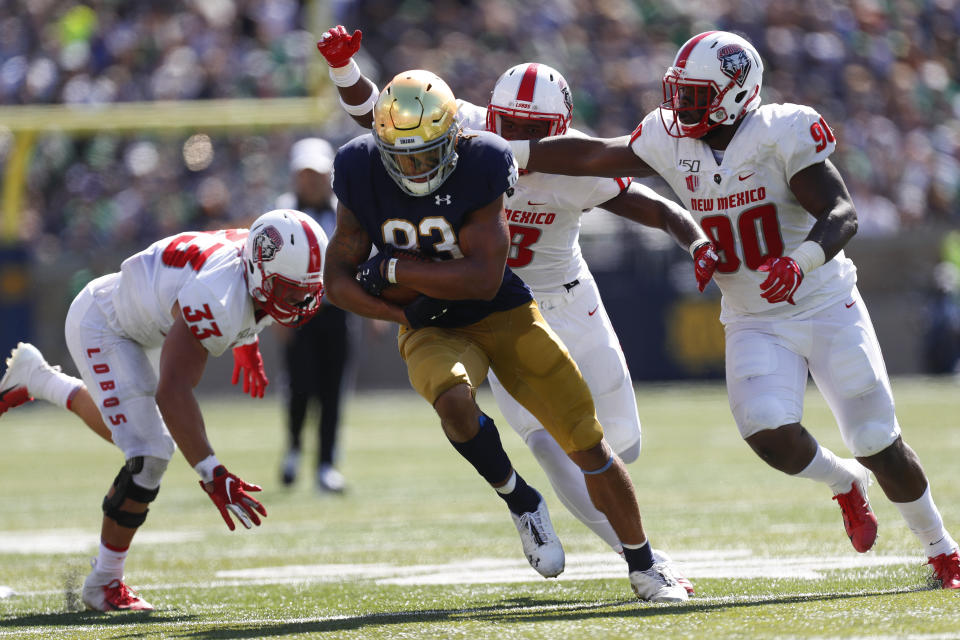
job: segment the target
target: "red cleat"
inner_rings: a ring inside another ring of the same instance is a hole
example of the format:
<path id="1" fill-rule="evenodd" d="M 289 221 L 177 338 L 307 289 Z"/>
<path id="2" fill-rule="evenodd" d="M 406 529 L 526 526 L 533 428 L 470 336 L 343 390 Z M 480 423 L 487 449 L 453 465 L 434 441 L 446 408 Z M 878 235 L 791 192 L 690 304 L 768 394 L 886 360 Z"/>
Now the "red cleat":
<path id="1" fill-rule="evenodd" d="M 928 559 L 928 564 L 933 565 L 933 572 L 930 580 L 944 589 L 960 589 L 960 556 L 958 556 L 958 550 L 954 550 L 951 554 L 942 554 Z"/>
<path id="2" fill-rule="evenodd" d="M 0 415 L 4 414 L 8 410 L 26 403 L 33 401 L 26 387 L 22 386 L 18 386 L 4 390 L 0 390 Z"/>
<path id="3" fill-rule="evenodd" d="M 832 498 L 837 501 L 841 509 L 845 530 L 855 550 L 861 553 L 868 551 L 873 545 L 877 537 L 877 519 L 870 507 L 865 490 L 866 482 L 856 481 L 852 484 L 851 491 L 836 495 Z"/>
<path id="4" fill-rule="evenodd" d="M 83 591 L 83 601 L 89 609 L 107 612 L 120 610 L 143 611 L 154 610 L 154 607 L 119 579 L 115 579 L 108 584 L 103 586 L 85 585 Z"/>

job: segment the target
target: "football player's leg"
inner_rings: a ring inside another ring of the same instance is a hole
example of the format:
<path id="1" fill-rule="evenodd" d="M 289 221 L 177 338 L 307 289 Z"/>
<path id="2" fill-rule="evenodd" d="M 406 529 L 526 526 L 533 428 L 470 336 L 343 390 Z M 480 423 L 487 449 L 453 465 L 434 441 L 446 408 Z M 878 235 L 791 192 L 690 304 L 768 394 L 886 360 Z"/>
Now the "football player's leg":
<path id="1" fill-rule="evenodd" d="M 502 445 L 495 423 L 479 409 L 474 399 L 475 389 L 484 379 L 490 366 L 488 356 L 475 340 L 469 340 L 454 331 L 428 327 L 415 331 L 401 330 L 399 341 L 400 352 L 407 365 L 411 385 L 435 407 L 445 434 L 452 445 L 496 491 L 506 503 L 520 535 L 525 554 L 533 567 L 545 577 L 554 577 L 564 570 L 564 557 L 562 547 L 554 532 L 543 498 L 516 473 Z"/>
<path id="2" fill-rule="evenodd" d="M 162 476 L 175 449 L 174 442 L 163 422 L 153 397 L 156 384 L 156 371 L 148 355 L 138 344 L 104 330 L 107 322 L 94 306 L 67 334 L 68 347 L 83 378 L 90 404 L 99 410 L 104 424 L 108 425 L 113 442 L 123 451 L 125 463 L 108 489 L 101 506 L 103 513 L 100 552 L 93 562 L 93 569 L 85 581 L 82 598 L 88 607 L 103 611 L 119 609 L 147 609 L 152 607 L 123 584 L 123 565 L 135 533 L 146 519 L 149 505 L 156 497 Z M 89 410 L 85 398 L 81 406 Z"/>
<path id="3" fill-rule="evenodd" d="M 871 547 L 876 538 L 876 519 L 869 507 L 866 490 L 869 480 L 867 470 L 854 460 L 842 459 L 818 443 L 800 423 L 807 376 L 807 361 L 798 351 L 808 346 L 802 343 L 802 338 L 811 335 L 809 325 L 802 323 L 787 323 L 780 321 L 777 334 L 770 323 L 741 323 L 727 327 L 726 356 L 728 399 L 741 435 L 756 453 L 771 466 L 787 474 L 827 484 L 840 505 L 846 531 L 856 550 L 863 552 Z M 800 338 L 791 341 L 791 332 Z"/>
<path id="4" fill-rule="evenodd" d="M 546 474 L 560 501 L 571 513 L 615 550 L 621 551 L 620 542 L 605 516 L 595 508 L 589 494 L 581 471 L 531 413 L 519 404 L 503 387 L 492 371 L 488 380 L 498 406 L 510 425 L 524 441 Z"/>
<path id="5" fill-rule="evenodd" d="M 587 490 L 595 507 L 606 516 L 622 544 L 631 575 L 631 583 L 638 597 L 647 600 L 662 601 L 687 599 L 687 593 L 676 581 L 655 568 L 651 546 L 643 528 L 632 482 L 623 464 L 603 438 L 603 431 L 597 419 L 589 390 L 574 362 L 560 340 L 543 319 L 533 303 L 499 315 L 498 345 L 492 365 L 504 387 L 539 420 L 584 474 Z"/>
<path id="6" fill-rule="evenodd" d="M 848 307 L 840 304 L 817 317 L 817 335 L 822 337 L 811 359 L 811 372 L 837 418 L 844 441 L 860 462 L 874 473 L 881 488 L 900 511 L 909 528 L 917 537 L 931 561 L 942 556 L 946 558 L 957 549 L 957 544 L 944 528 L 941 515 L 932 498 L 928 482 L 918 457 L 902 438 L 895 414 L 892 393 L 879 345 L 866 308 L 856 291 L 852 294 L 858 304 Z M 948 588 L 960 588 L 960 566 L 955 575 L 937 578 Z M 951 564 L 947 562 L 943 571 L 949 571 Z"/>

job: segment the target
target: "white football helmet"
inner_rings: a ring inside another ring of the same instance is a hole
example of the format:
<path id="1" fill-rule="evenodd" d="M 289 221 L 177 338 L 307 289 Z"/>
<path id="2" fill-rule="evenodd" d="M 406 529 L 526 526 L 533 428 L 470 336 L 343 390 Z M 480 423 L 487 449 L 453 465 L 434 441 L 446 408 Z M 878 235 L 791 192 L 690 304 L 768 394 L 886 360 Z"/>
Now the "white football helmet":
<path id="1" fill-rule="evenodd" d="M 537 63 L 523 63 L 510 68 L 501 75 L 494 87 L 487 109 L 487 130 L 502 135 L 500 118 L 504 116 L 527 120 L 538 120 L 550 122 L 549 136 L 565 134 L 571 120 L 573 103 L 569 87 L 563 76 L 556 70 L 549 66 Z"/>
<path id="2" fill-rule="evenodd" d="M 292 327 L 303 325 L 318 311 L 323 294 L 322 273 L 323 258 L 327 245 L 327 238 L 321 226 L 309 216 L 299 211 L 288 209 L 279 209 L 263 214 L 255 220 L 244 243 L 242 252 L 249 293 L 277 323 Z"/>
<path id="3" fill-rule="evenodd" d="M 754 46 L 742 37 L 723 31 L 708 31 L 693 37 L 681 47 L 672 65 L 663 77 L 664 102 L 660 106 L 662 120 L 667 131 L 673 137 L 700 138 L 716 126 L 734 124 L 746 113 L 757 108 L 761 103 L 760 92 L 762 84 L 763 64 Z"/>
<path id="4" fill-rule="evenodd" d="M 373 133 L 385 169 L 398 186 L 407 194 L 418 197 L 428 195 L 437 189 L 452 175 L 457 163 L 456 145 L 459 134 L 457 119 L 458 106 L 455 97 L 446 83 L 434 73 L 424 70 L 410 70 L 396 75 L 380 94 L 373 108 Z"/>

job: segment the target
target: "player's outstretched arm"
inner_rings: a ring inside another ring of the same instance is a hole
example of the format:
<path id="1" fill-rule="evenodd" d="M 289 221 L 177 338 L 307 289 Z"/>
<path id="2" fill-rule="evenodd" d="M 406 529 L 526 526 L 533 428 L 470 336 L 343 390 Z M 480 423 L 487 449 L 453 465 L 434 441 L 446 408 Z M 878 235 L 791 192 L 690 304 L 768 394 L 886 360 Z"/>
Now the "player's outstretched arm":
<path id="1" fill-rule="evenodd" d="M 489 300 L 495 297 L 501 285 L 509 249 L 509 230 L 503 212 L 503 196 L 499 196 L 495 201 L 471 213 L 459 233 L 459 250 L 463 255 L 457 259 L 428 263 L 407 260 L 398 263 L 396 270 L 396 282 L 411 287 L 431 297 L 446 300 Z"/>
<path id="2" fill-rule="evenodd" d="M 685 249 L 695 242 L 710 240 L 687 210 L 675 202 L 658 194 L 647 186 L 631 182 L 628 188 L 612 199 L 599 206 L 617 215 L 649 227 L 658 228 L 667 232 Z"/>
<path id="3" fill-rule="evenodd" d="M 401 307 L 387 302 L 381 298 L 366 293 L 356 279 L 357 267 L 367 259 L 371 251 L 372 244 L 368 235 L 351 210 L 340 201 L 337 208 L 337 223 L 333 235 L 330 237 L 325 255 L 323 275 L 326 297 L 328 301 L 341 308 L 366 317 L 406 324 L 406 318 Z"/>
<path id="4" fill-rule="evenodd" d="M 360 72 L 359 67 L 352 57 L 359 51 L 362 35 L 361 30 L 355 30 L 351 35 L 342 24 L 325 31 L 316 46 L 325 59 L 329 67 L 329 74 L 339 93 L 341 106 L 359 125 L 369 129 L 372 128 L 372 110 L 379 93 L 377 86 Z"/>
<path id="5" fill-rule="evenodd" d="M 674 238 L 680 246 L 689 251 L 695 262 L 695 275 L 699 290 L 703 291 L 715 272 L 718 259 L 717 249 L 688 211 L 675 202 L 659 195 L 648 187 L 633 182 L 629 187 L 614 198 L 600 206 L 608 211 L 646 226 L 662 229 Z"/>
<path id="6" fill-rule="evenodd" d="M 626 176 L 643 177 L 654 175 L 654 170 L 636 155 L 630 147 L 630 136 L 606 139 L 568 135 L 561 135 L 535 140 L 510 141 L 510 145 L 520 168 L 536 172 L 579 176 L 618 177 Z"/>

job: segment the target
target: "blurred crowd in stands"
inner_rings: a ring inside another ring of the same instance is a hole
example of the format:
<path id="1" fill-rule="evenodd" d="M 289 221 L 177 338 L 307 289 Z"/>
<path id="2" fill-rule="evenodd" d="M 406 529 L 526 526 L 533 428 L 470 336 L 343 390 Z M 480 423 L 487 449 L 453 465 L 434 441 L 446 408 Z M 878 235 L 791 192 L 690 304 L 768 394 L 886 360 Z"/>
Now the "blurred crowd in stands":
<path id="1" fill-rule="evenodd" d="M 312 84 L 330 90 L 314 42 L 325 27 L 338 23 L 364 30 L 360 67 L 382 86 L 398 70 L 428 67 L 446 79 L 459 97 L 484 105 L 498 74 L 526 59 L 546 62 L 562 71 L 573 88 L 574 126 L 606 137 L 626 134 L 661 100 L 661 77 L 680 45 L 693 34 L 713 28 L 740 31 L 756 45 L 765 61 L 764 102 L 798 102 L 817 107 L 838 134 L 839 146 L 835 158 L 858 205 L 862 234 L 889 234 L 923 225 L 956 226 L 960 213 L 960 0 L 542 0 L 434 0 L 169 0 L 0 0 L 0 104 L 73 103 L 309 95 Z M 305 134 L 321 135 L 338 144 L 361 132 L 355 124 L 339 116 L 311 131 L 238 132 L 228 135 L 189 130 L 176 135 L 44 135 L 38 140 L 29 173 L 25 236 L 44 251 L 133 249 L 163 234 L 185 228 L 234 226 L 265 210 L 289 184 L 285 159 L 291 142 Z M 8 154 L 12 140 L 0 124 L 0 161 Z"/>

